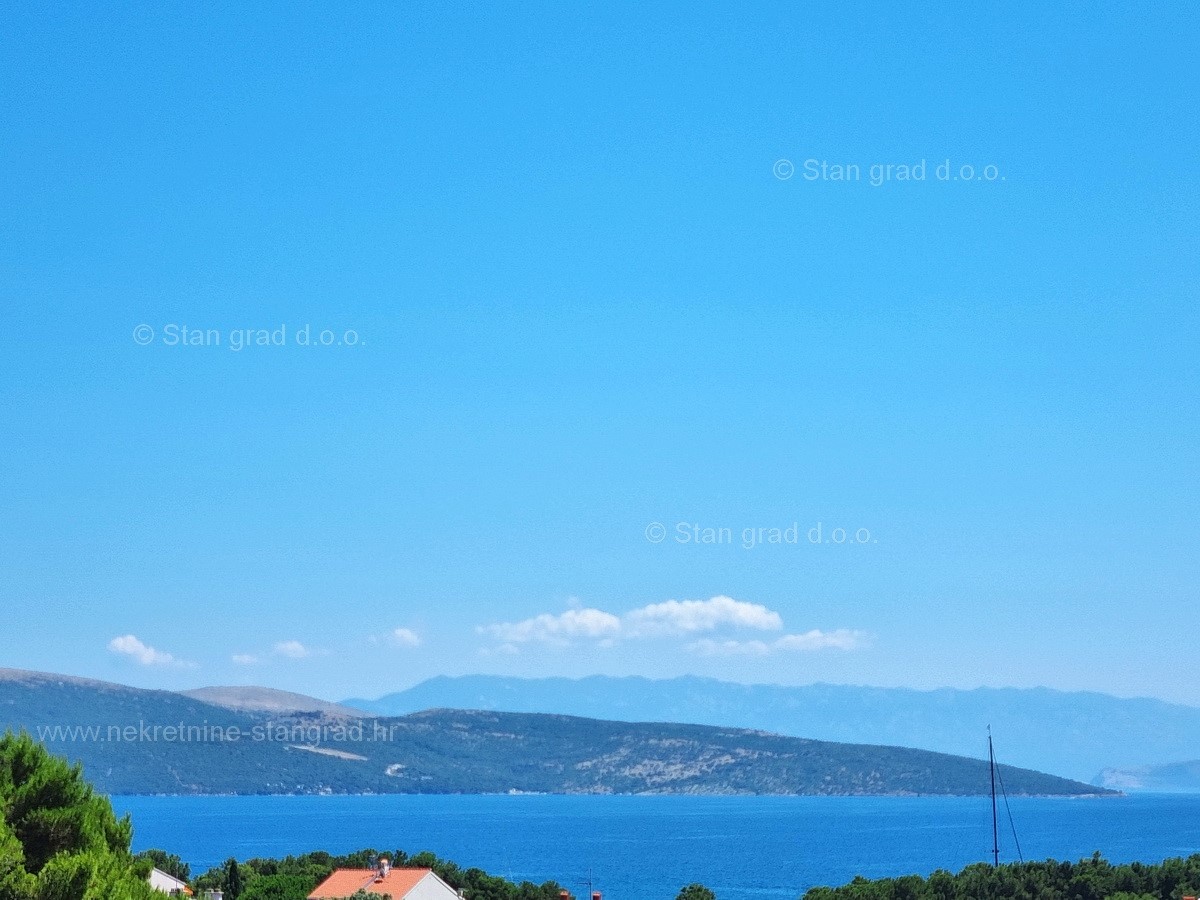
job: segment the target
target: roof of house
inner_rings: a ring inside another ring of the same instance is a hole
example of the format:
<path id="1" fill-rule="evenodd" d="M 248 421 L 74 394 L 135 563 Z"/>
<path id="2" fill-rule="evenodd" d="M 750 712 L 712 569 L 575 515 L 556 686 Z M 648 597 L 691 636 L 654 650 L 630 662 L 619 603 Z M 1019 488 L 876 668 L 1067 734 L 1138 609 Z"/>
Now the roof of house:
<path id="1" fill-rule="evenodd" d="M 337 869 L 309 895 L 309 900 L 319 900 L 319 898 L 346 898 L 361 890 L 374 894 L 389 895 L 395 900 L 401 900 L 422 880 L 433 871 L 428 868 L 391 868 L 385 878 L 381 877 L 379 871 L 368 869 Z"/>
<path id="2" fill-rule="evenodd" d="M 160 891 L 165 892 L 172 890 L 179 890 L 190 897 L 194 892 L 187 886 L 186 882 L 154 866 L 148 879 L 151 886 Z"/>

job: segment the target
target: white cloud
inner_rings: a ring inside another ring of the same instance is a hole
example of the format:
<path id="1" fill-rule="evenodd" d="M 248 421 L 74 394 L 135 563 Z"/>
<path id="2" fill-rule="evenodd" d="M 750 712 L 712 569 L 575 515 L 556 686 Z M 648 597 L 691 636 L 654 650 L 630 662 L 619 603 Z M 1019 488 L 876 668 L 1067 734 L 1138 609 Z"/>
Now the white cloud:
<path id="1" fill-rule="evenodd" d="M 497 656 L 518 656 L 521 652 L 521 648 L 514 644 L 510 643 L 504 643 L 491 648 L 487 647 L 480 648 L 478 652 L 481 657 L 486 658 Z"/>
<path id="2" fill-rule="evenodd" d="M 714 631 L 722 626 L 768 631 L 778 631 L 784 629 L 780 614 L 761 605 L 736 600 L 727 596 L 717 596 L 707 600 L 670 600 L 633 610 L 624 617 L 625 631 L 632 636 L 689 634 Z"/>
<path id="3" fill-rule="evenodd" d="M 707 656 L 765 656 L 770 654 L 772 645 L 760 640 L 729 640 L 719 641 L 711 639 L 702 639 L 686 646 L 688 650 Z"/>
<path id="4" fill-rule="evenodd" d="M 576 638 L 602 639 L 617 636 L 621 629 L 621 620 L 615 615 L 594 608 L 570 609 L 558 615 L 546 613 L 515 623 L 498 623 L 484 626 L 478 631 L 493 636 L 503 643 L 512 645 L 531 642 L 539 642 L 564 645 Z"/>
<path id="5" fill-rule="evenodd" d="M 736 655 L 767 656 L 775 653 L 816 651 L 826 649 L 854 650 L 866 645 L 869 637 L 863 632 L 844 629 L 785 634 L 773 639 L 735 639 L 731 635 L 739 631 L 780 632 L 784 627 L 783 616 L 763 605 L 741 601 L 723 595 L 704 600 L 670 600 L 640 607 L 622 615 L 576 605 L 561 614 L 546 613 L 516 622 L 488 624 L 477 629 L 478 633 L 495 638 L 498 644 L 487 653 L 515 654 L 523 644 L 538 643 L 565 648 L 579 641 L 587 641 L 598 647 L 610 647 L 623 640 L 712 635 L 689 644 L 686 649 L 706 655 Z M 720 640 L 720 631 L 731 637 Z"/>
<path id="6" fill-rule="evenodd" d="M 813 630 L 800 634 L 784 635 L 773 641 L 753 640 L 724 640 L 702 639 L 687 646 L 688 650 L 709 656 L 763 656 L 784 652 L 810 652 L 828 649 L 849 651 L 863 648 L 869 643 L 869 636 L 864 632 L 844 629 L 826 632 Z"/>
<path id="7" fill-rule="evenodd" d="M 791 634 L 782 637 L 775 642 L 776 648 L 782 651 L 806 651 L 826 649 L 851 650 L 864 648 L 869 642 L 869 635 L 862 631 L 842 629 L 825 632 L 815 629 L 801 634 Z"/>
<path id="8" fill-rule="evenodd" d="M 276 643 L 274 646 L 274 652 L 279 655 L 291 659 L 302 659 L 311 656 L 312 652 L 298 641 L 290 640 Z"/>
<path id="9" fill-rule="evenodd" d="M 246 666 L 258 664 L 259 660 L 258 657 L 248 654 L 235 654 L 230 658 L 234 664 Z"/>
<path id="10" fill-rule="evenodd" d="M 739 601 L 719 595 L 708 600 L 670 600 L 636 609 L 622 616 L 593 608 L 572 608 L 560 614 L 546 613 L 514 623 L 500 623 L 483 626 L 479 631 L 511 644 L 540 642 L 563 645 L 574 639 L 594 639 L 610 645 L 614 639 L 692 634 L 712 631 L 724 626 L 762 630 L 781 630 L 784 625 L 779 614 L 761 605 Z"/>
<path id="11" fill-rule="evenodd" d="M 393 630 L 390 636 L 391 642 L 397 646 L 408 648 L 414 648 L 419 647 L 422 643 L 421 637 L 413 630 L 406 628 L 400 627 Z"/>
<path id="12" fill-rule="evenodd" d="M 164 666 L 186 668 L 194 668 L 195 664 L 187 661 L 176 659 L 172 654 L 158 650 L 145 644 L 133 634 L 128 634 L 113 638 L 108 644 L 108 649 L 112 652 L 133 658 L 142 665 L 149 666 Z"/>

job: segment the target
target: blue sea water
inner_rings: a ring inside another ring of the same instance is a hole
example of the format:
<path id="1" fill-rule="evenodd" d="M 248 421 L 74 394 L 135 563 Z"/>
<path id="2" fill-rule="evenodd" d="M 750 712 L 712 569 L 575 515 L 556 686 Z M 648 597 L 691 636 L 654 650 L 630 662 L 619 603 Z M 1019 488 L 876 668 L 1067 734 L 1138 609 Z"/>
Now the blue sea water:
<path id="1" fill-rule="evenodd" d="M 230 857 L 279 856 L 321 849 L 339 853 L 363 848 L 421 850 L 518 880 L 557 880 L 580 896 L 589 877 L 608 900 L 671 900 L 682 885 L 698 880 L 712 888 L 720 900 L 780 900 L 795 898 L 814 885 L 843 883 L 858 874 L 874 877 L 957 869 L 991 856 L 991 818 L 989 798 L 885 798 L 602 796 L 392 795 L 386 796 L 192 797 L 114 797 L 114 807 L 133 816 L 136 849 L 160 847 L 181 855 L 197 873 Z M 1145 795 L 1102 799 L 1015 798 L 1010 805 L 1025 859 L 1077 859 L 1099 850 L 1112 861 L 1153 861 L 1200 852 L 1200 795 Z M 1002 835 L 1002 860 L 1016 859 L 1012 834 Z"/>

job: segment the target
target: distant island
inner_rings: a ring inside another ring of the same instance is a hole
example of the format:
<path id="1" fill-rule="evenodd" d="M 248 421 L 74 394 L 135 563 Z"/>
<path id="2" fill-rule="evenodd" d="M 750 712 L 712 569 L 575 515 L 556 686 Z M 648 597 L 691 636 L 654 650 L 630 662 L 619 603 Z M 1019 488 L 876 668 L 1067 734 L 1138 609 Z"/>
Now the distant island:
<path id="1" fill-rule="evenodd" d="M 989 792 L 988 765 L 982 760 L 907 748 L 819 741 L 744 729 L 668 723 L 627 723 L 557 715 L 460 710 L 429 710 L 398 717 L 356 717 L 306 698 L 275 702 L 259 688 L 248 701 L 245 688 L 207 695 L 225 706 L 173 692 L 147 690 L 50 674 L 0 670 L 0 729 L 25 729 L 53 752 L 81 762 L 99 790 L 122 794 L 504 793 L 519 792 L 591 794 L 976 795 Z M 1009 794 L 1069 796 L 1112 795 L 1114 791 L 1026 769 L 1000 767 Z"/>
<path id="2" fill-rule="evenodd" d="M 955 755 L 976 756 L 986 753 L 983 735 L 988 725 L 993 726 L 1003 762 L 1089 781 L 1103 769 L 1131 769 L 1193 759 L 1200 744 L 1200 708 L 1145 698 L 1124 698 L 1093 692 L 1070 692 L 1041 688 L 916 689 L 829 684 L 802 685 L 742 684 L 694 676 L 658 679 L 607 676 L 526 678 L 486 675 L 431 678 L 407 689 L 374 699 L 352 698 L 341 703 L 373 714 L 396 716 L 431 708 L 460 708 L 553 713 L 623 721 L 670 721 L 746 728 L 828 741 L 917 747 Z M 1192 790 L 1200 790 L 1200 780 L 1188 780 Z"/>
<path id="3" fill-rule="evenodd" d="M 1108 768 L 1101 771 L 1092 782 L 1099 786 L 1127 792 L 1188 793 L 1200 793 L 1200 759 L 1181 762 L 1125 768 Z"/>

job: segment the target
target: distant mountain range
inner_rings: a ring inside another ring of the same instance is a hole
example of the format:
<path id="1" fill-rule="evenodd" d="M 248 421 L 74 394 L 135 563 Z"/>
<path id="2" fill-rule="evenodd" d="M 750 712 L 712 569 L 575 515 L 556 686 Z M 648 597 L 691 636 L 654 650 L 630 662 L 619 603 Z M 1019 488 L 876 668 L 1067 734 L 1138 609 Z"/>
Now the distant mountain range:
<path id="1" fill-rule="evenodd" d="M 1200 793 L 1200 759 L 1170 764 L 1119 769 L 1105 769 L 1094 779 L 1093 784 L 1127 792 Z"/>
<path id="2" fill-rule="evenodd" d="M 682 724 L 635 724 L 556 715 L 435 709 L 400 717 L 354 718 L 313 699 L 261 689 L 205 690 L 200 695 L 222 700 L 222 706 L 190 696 L 41 673 L 0 670 L 0 730 L 26 728 L 53 751 L 84 763 L 86 776 L 109 793 L 482 793 L 505 792 L 866 795 L 983 794 L 989 789 L 988 767 L 983 761 L 905 748 L 822 742 L 741 729 Z M 1005 765 L 1001 774 L 1010 794 L 1090 795 L 1108 792 L 1074 781 Z"/>
<path id="3" fill-rule="evenodd" d="M 744 685 L 694 677 L 659 680 L 608 677 L 524 679 L 487 676 L 439 677 L 376 700 L 349 699 L 342 704 L 381 715 L 397 715 L 437 707 L 565 714 L 628 721 L 667 721 L 749 728 L 830 741 L 916 747 L 971 757 L 986 756 L 985 729 L 991 724 L 1000 758 L 1005 762 L 1084 780 L 1094 779 L 1102 769 L 1129 768 L 1194 758 L 1200 743 L 1200 709 L 1148 699 L 1123 699 L 1097 693 L 1062 692 L 1046 689 L 913 690 L 816 684 L 809 686 Z"/>
<path id="4" fill-rule="evenodd" d="M 211 704 L 238 711 L 277 713 L 317 712 L 337 716 L 362 716 L 361 710 L 321 700 L 304 695 L 274 689 L 252 686 L 228 686 L 224 687 L 207 687 L 179 692 L 184 696 Z"/>

